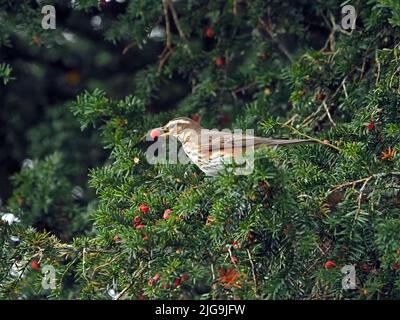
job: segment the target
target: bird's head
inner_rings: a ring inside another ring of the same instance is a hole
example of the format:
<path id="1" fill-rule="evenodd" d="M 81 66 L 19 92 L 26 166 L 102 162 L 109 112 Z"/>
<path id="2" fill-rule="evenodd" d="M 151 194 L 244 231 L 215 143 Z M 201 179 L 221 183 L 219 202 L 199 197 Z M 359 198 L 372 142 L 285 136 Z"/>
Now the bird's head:
<path id="1" fill-rule="evenodd" d="M 164 133 L 160 136 L 171 136 L 177 138 L 179 138 L 185 131 L 192 130 L 197 132 L 201 130 L 201 128 L 199 124 L 195 121 L 189 118 L 185 117 L 179 117 L 181 118 L 177 118 L 170 121 L 164 126 L 160 128 Z"/>

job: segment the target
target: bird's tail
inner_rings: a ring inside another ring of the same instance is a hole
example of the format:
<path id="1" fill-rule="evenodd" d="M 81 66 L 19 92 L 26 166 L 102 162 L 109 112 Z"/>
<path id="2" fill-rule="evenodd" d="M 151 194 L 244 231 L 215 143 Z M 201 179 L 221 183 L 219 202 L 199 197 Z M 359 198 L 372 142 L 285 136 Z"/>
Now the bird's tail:
<path id="1" fill-rule="evenodd" d="M 267 145 L 272 146 L 285 145 L 302 144 L 306 144 L 315 143 L 315 141 L 314 140 L 304 139 L 281 139 L 261 138 L 257 138 L 255 141 L 255 145 Z"/>

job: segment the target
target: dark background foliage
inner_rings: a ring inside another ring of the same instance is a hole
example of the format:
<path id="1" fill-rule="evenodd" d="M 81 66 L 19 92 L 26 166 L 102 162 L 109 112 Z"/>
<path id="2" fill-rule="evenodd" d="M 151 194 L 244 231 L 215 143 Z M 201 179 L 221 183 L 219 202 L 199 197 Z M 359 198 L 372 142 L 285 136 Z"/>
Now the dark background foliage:
<path id="1" fill-rule="evenodd" d="M 399 45 L 400 9 L 396 0 L 340 1 L 281 0 L 177 1 L 132 0 L 128 1 L 48 1 L 56 7 L 57 30 L 41 29 L 41 4 L 37 1 L 0 1 L 0 164 L 0 183 L 1 211 L 21 219 L 15 223 L 0 222 L 1 239 L 0 290 L 2 298 L 113 298 L 119 292 L 129 299 L 159 298 L 368 299 L 398 299 L 400 262 L 399 185 L 400 110 L 399 105 Z M 257 155 L 255 170 L 250 176 L 237 177 L 225 173 L 217 179 L 208 179 L 194 166 L 149 165 L 145 160 L 143 134 L 176 116 L 190 116 L 210 128 L 252 128 L 261 136 L 314 138 L 316 145 L 264 151 Z M 57 266 L 57 290 L 49 291 L 41 288 L 41 273 L 32 266 L 31 261 Z M 355 6 L 358 18 L 355 30 L 344 30 L 340 27 L 341 9 L 346 3 Z M 353 264 L 357 271 L 357 289 L 342 290 L 340 267 Z M 134 217 L 140 217 L 144 230 L 134 227 Z M 170 219 L 162 219 L 165 208 L 173 211 Z M 147 216 L 138 208 L 143 204 L 150 208 Z"/>

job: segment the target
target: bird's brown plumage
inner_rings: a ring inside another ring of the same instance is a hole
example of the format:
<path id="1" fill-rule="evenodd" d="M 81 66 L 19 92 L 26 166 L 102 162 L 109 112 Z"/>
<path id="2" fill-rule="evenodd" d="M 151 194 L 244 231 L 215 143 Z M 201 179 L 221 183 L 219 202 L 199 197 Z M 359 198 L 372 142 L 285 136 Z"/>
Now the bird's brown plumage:
<path id="1" fill-rule="evenodd" d="M 163 134 L 175 137 L 180 141 L 187 156 L 204 172 L 209 175 L 215 175 L 224 168 L 223 161 L 230 158 L 234 160 L 237 156 L 243 155 L 243 152 L 256 149 L 264 145 L 270 146 L 289 145 L 310 143 L 314 141 L 298 139 L 275 139 L 215 130 L 210 130 L 202 128 L 198 123 L 189 118 L 183 117 L 169 121 L 166 125 L 161 128 L 165 133 Z"/>

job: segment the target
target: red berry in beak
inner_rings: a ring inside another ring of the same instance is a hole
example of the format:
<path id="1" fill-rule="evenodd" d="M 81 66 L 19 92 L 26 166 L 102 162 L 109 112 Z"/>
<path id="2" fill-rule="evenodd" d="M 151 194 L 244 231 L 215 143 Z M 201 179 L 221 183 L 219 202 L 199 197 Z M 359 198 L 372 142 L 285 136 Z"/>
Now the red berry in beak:
<path id="1" fill-rule="evenodd" d="M 153 129 L 150 134 L 150 136 L 154 141 L 157 138 L 161 135 L 161 130 L 159 129 Z"/>

